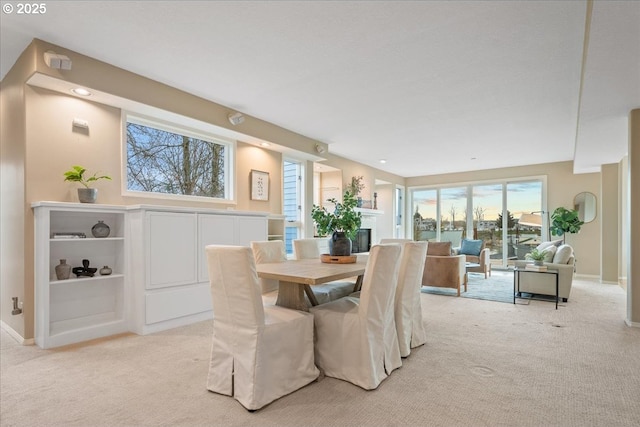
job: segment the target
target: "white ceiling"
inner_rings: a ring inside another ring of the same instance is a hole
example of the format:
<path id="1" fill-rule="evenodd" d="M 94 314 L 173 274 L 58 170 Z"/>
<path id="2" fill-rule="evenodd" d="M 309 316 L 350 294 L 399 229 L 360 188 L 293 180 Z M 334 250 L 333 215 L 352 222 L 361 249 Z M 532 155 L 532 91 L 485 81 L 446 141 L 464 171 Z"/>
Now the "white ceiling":
<path id="1" fill-rule="evenodd" d="M 629 110 L 640 107 L 640 1 L 600 1 L 594 2 L 589 26 L 587 1 L 175 1 L 47 1 L 45 15 L 0 14 L 0 62 L 2 79 L 33 38 L 41 39 L 137 73 L 329 144 L 329 152 L 405 177 L 561 161 L 575 160 L 574 172 L 597 172 L 602 164 L 618 162 L 627 152 Z"/>

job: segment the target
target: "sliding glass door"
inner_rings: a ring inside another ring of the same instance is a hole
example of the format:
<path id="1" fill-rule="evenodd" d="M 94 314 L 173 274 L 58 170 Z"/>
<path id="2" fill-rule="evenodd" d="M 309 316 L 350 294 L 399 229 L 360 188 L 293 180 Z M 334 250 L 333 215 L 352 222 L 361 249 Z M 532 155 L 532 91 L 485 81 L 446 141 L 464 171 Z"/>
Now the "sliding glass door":
<path id="1" fill-rule="evenodd" d="M 542 226 L 519 225 L 520 215 L 533 213 L 540 215 L 543 210 L 544 177 L 443 187 L 418 188 L 410 189 L 410 205 L 414 213 L 412 235 L 414 240 L 435 241 L 451 241 L 454 248 L 459 247 L 463 238 L 481 239 L 490 250 L 492 264 L 496 267 L 506 267 L 513 264 L 513 260 L 520 259 L 542 240 L 547 238 L 548 216 L 542 214 Z"/>

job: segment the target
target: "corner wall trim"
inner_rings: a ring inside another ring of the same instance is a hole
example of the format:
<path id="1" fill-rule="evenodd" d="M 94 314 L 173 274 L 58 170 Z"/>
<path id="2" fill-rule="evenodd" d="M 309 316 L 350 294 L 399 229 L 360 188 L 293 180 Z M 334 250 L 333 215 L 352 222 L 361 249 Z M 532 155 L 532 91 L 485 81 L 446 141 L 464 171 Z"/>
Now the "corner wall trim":
<path id="1" fill-rule="evenodd" d="M 7 324 L 3 321 L 0 321 L 0 327 L 9 335 L 20 344 L 23 345 L 34 345 L 35 343 L 34 339 L 25 339 L 17 332 Z"/>
<path id="2" fill-rule="evenodd" d="M 628 319 L 625 319 L 625 324 L 630 327 L 633 327 L 640 328 L 640 322 L 633 322 Z"/>

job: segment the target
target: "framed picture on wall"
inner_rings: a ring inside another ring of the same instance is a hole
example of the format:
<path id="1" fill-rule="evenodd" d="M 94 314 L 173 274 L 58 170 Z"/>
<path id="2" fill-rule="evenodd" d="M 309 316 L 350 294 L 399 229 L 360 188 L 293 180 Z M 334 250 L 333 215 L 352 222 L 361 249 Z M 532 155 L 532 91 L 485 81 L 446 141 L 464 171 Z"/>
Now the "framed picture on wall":
<path id="1" fill-rule="evenodd" d="M 270 173 L 256 170 L 251 170 L 251 200 L 265 201 L 269 201 L 269 174 Z"/>

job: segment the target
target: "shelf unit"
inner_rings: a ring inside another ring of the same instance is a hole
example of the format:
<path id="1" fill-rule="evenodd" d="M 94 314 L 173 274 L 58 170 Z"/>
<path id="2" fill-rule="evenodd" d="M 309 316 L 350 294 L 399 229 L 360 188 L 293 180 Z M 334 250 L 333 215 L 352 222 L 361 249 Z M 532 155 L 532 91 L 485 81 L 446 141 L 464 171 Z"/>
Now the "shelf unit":
<path id="1" fill-rule="evenodd" d="M 284 240 L 285 236 L 285 221 L 286 217 L 283 215 L 272 214 L 267 217 L 268 223 L 268 240 Z"/>
<path id="2" fill-rule="evenodd" d="M 125 208 L 121 206 L 52 202 L 37 202 L 32 205 L 35 217 L 35 310 L 36 314 L 35 333 L 36 344 L 42 348 L 49 348 L 111 335 L 127 331 L 125 290 L 127 257 Z M 55 268 L 64 258 L 71 267 L 82 266 L 82 259 L 88 259 L 91 267 L 99 269 L 108 264 L 113 270 L 113 274 L 102 277 L 97 271 L 95 277 L 76 277 L 72 272 L 69 279 L 61 280 L 56 279 Z M 107 238 L 92 238 L 91 227 L 101 219 L 111 228 Z M 53 233 L 84 233 L 87 238 L 53 238 Z"/>

